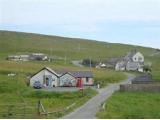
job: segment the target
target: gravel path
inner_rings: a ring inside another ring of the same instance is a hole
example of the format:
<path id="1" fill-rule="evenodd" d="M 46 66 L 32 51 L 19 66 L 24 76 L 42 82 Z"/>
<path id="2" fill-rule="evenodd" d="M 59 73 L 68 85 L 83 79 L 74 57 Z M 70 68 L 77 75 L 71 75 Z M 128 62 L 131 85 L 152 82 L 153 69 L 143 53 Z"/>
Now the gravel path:
<path id="1" fill-rule="evenodd" d="M 73 112 L 63 117 L 63 119 L 96 119 L 96 114 L 100 108 L 101 104 L 108 98 L 116 91 L 119 90 L 119 85 L 122 84 L 131 83 L 131 81 L 135 76 L 131 74 L 127 73 L 124 74 L 127 74 L 128 78 L 128 79 L 123 81 L 119 83 L 109 84 L 106 88 L 100 89 L 98 90 L 99 94 L 92 98 L 86 103 L 82 106 L 77 109 Z"/>

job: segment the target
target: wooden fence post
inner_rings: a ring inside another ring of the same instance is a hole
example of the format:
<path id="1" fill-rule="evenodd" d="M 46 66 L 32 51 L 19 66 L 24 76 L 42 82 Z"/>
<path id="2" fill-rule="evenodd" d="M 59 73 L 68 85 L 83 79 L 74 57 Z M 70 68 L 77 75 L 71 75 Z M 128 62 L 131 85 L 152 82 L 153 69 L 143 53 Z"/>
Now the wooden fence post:
<path id="1" fill-rule="evenodd" d="M 37 109 L 37 113 L 40 117 L 40 107 L 41 103 L 39 99 Z"/>

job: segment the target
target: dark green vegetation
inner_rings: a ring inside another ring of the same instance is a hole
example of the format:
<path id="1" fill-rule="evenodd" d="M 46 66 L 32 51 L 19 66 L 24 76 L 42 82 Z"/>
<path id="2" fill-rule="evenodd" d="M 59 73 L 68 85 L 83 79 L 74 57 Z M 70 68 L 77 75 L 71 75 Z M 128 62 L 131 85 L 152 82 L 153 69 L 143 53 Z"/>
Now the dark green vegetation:
<path id="1" fill-rule="evenodd" d="M 81 105 L 90 98 L 96 94 L 94 90 L 86 89 L 84 96 L 81 96 L 81 92 L 65 93 L 45 92 L 41 91 L 41 92 L 35 90 L 31 88 L 26 85 L 26 81 L 28 81 L 27 76 L 32 74 L 36 72 L 45 66 L 50 67 L 53 69 L 62 70 L 64 69 L 69 70 L 91 70 L 94 72 L 95 76 L 94 75 L 95 82 L 100 82 L 102 86 L 104 86 L 112 82 L 117 82 L 120 80 L 125 79 L 125 76 L 120 72 L 116 72 L 112 70 L 101 70 L 92 68 L 92 69 L 86 67 L 82 68 L 77 67 L 71 64 L 71 60 L 87 59 L 89 58 L 95 61 L 102 60 L 112 57 L 115 57 L 123 55 L 132 49 L 136 49 L 144 54 L 147 59 L 145 60 L 152 62 L 153 65 L 152 70 L 155 79 L 160 79 L 160 69 L 160 65 L 158 62 L 160 57 L 148 56 L 156 51 L 154 49 L 136 46 L 117 44 L 108 43 L 88 40 L 81 39 L 67 38 L 54 36 L 50 36 L 35 34 L 14 32 L 0 31 L 0 99 L 0 118 L 40 118 L 37 115 L 37 109 L 36 109 L 38 101 L 40 98 L 46 110 L 50 112 L 62 110 L 61 112 L 57 112 L 41 118 L 58 118 L 71 111 L 76 107 Z M 31 53 L 33 52 L 41 52 L 51 56 L 62 58 L 63 59 L 51 62 L 38 62 L 34 61 L 26 62 L 19 62 L 9 61 L 5 60 L 8 55 Z M 73 103 L 77 104 L 65 112 L 64 110 L 65 108 L 73 104 Z M 7 74 L 10 73 L 16 73 L 16 77 L 8 77 Z M 64 59 L 66 55 L 66 63 Z"/>
<path id="2" fill-rule="evenodd" d="M 113 94 L 106 102 L 105 110 L 102 110 L 97 113 L 97 117 L 103 119 L 111 118 L 116 119 L 153 119 L 153 118 L 156 119 L 156 118 L 159 119 L 160 117 L 160 108 L 159 110 L 160 102 L 160 94 L 158 93 L 149 93 L 127 92 L 117 92 Z"/>

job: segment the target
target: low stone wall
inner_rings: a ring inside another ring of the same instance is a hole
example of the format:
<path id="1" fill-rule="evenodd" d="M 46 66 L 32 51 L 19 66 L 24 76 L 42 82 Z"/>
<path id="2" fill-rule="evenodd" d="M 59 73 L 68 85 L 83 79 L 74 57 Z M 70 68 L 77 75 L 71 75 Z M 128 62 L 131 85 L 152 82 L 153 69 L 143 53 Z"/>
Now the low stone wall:
<path id="1" fill-rule="evenodd" d="M 160 81 L 132 81 L 132 84 L 160 84 Z"/>
<path id="2" fill-rule="evenodd" d="M 123 84 L 125 85 L 120 85 L 120 91 L 127 91 L 132 92 L 136 91 L 145 92 L 160 92 L 160 84 Z"/>

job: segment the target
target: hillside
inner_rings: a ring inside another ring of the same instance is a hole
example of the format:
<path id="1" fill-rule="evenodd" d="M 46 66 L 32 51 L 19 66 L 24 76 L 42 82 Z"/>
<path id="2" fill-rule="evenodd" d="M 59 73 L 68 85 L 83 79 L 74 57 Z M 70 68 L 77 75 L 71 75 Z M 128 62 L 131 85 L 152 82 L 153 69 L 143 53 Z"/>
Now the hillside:
<path id="1" fill-rule="evenodd" d="M 20 53 L 37 52 L 41 52 L 45 53 L 49 55 L 62 57 L 67 56 L 68 59 L 81 59 L 85 58 L 100 59 L 105 59 L 110 57 L 123 55 L 127 52 L 131 50 L 136 49 L 138 50 L 147 56 L 149 54 L 153 53 L 154 49 L 136 46 L 119 44 L 115 44 L 111 43 L 94 41 L 90 40 L 81 39 L 73 38 L 69 38 L 54 36 L 42 35 L 38 34 L 26 33 L 18 32 L 0 31 L 0 52 L 1 50 L 0 57 L 3 58 L 7 56 L 7 55 Z"/>
<path id="2" fill-rule="evenodd" d="M 18 32 L 4 31 L 0 30 L 0 59 L 4 60 L 8 55 L 17 54 L 29 53 L 34 52 L 41 52 L 49 55 L 50 56 L 55 56 L 64 59 L 66 55 L 66 59 L 69 64 L 71 60 L 76 60 L 81 59 L 90 58 L 94 60 L 104 60 L 111 57 L 116 57 L 121 56 L 134 49 L 143 53 L 145 57 L 145 61 L 148 62 L 152 62 L 152 66 L 153 74 L 156 79 L 160 79 L 159 75 L 160 71 L 159 64 L 160 55 L 153 56 L 155 55 L 153 54 L 157 52 L 155 49 L 151 48 L 123 44 L 115 43 L 102 42 L 84 39 L 70 38 L 56 36 L 52 36 L 39 34 L 28 33 Z"/>
<path id="3" fill-rule="evenodd" d="M 94 78 L 95 82 L 100 82 L 102 86 L 106 86 L 109 83 L 117 82 L 121 80 L 125 79 L 126 76 L 121 72 L 117 72 L 113 70 L 97 69 L 93 68 L 91 69 L 86 67 L 80 68 L 75 66 L 70 63 L 71 60 L 77 60 L 86 58 L 90 58 L 96 60 L 103 60 L 110 57 L 115 57 L 123 55 L 129 51 L 135 49 L 141 52 L 145 55 L 145 60 L 152 62 L 152 72 L 155 79 L 160 79 L 160 66 L 159 62 L 160 56 L 149 56 L 157 51 L 150 48 L 129 45 L 108 43 L 82 39 L 70 38 L 61 37 L 55 36 L 50 36 L 37 34 L 17 32 L 0 31 L 0 99 L 0 118 L 58 118 L 72 111 L 77 107 L 80 106 L 96 94 L 96 92 L 90 89 L 85 91 L 83 97 L 80 91 L 71 93 L 61 93 L 51 92 L 37 91 L 32 88 L 27 86 L 26 82 L 28 79 L 28 75 L 32 75 L 43 67 L 47 66 L 55 70 L 56 69 L 60 70 L 64 69 L 77 70 L 92 70 L 94 74 Z M 20 61 L 7 61 L 6 59 L 7 55 L 18 54 L 32 53 L 33 52 L 41 52 L 46 54 L 50 56 L 55 56 L 63 58 L 66 56 L 67 58 L 67 62 L 64 62 L 64 60 L 51 62 L 29 61 L 24 62 Z M 37 116 L 37 110 L 36 106 L 39 99 L 41 99 L 46 110 L 51 111 L 63 110 L 65 108 L 73 104 L 73 103 L 77 105 L 66 111 L 52 113 L 50 116 Z M 6 76 L 10 73 L 16 73 L 15 77 Z"/>

